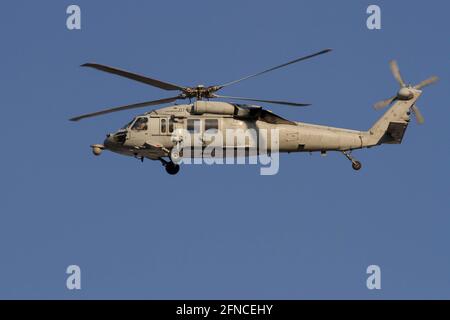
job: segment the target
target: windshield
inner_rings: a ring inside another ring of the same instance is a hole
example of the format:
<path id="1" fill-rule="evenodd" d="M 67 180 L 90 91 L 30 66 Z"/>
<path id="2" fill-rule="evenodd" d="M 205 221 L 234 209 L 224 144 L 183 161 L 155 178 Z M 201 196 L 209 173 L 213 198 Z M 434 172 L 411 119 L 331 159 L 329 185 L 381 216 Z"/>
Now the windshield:
<path id="1" fill-rule="evenodd" d="M 126 124 L 126 125 L 121 128 L 122 129 L 127 129 L 134 121 L 134 119 L 132 120 Z"/>

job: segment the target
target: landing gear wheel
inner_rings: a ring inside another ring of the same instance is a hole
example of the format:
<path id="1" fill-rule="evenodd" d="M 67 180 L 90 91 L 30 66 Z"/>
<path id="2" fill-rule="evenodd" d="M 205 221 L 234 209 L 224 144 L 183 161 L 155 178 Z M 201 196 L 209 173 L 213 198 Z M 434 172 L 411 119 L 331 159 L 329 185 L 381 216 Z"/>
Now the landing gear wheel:
<path id="1" fill-rule="evenodd" d="M 352 168 L 357 171 L 361 169 L 362 167 L 362 166 L 361 162 L 360 162 L 356 160 L 352 162 Z"/>
<path id="2" fill-rule="evenodd" d="M 346 157 L 346 158 L 352 162 L 352 168 L 357 171 L 361 169 L 362 167 L 362 166 L 361 162 L 357 161 L 356 159 L 351 156 L 351 151 L 342 151 L 342 152 Z"/>
<path id="3" fill-rule="evenodd" d="M 175 175 L 179 172 L 180 168 L 180 166 L 179 165 L 172 162 L 168 162 L 165 166 L 166 172 L 171 175 Z"/>

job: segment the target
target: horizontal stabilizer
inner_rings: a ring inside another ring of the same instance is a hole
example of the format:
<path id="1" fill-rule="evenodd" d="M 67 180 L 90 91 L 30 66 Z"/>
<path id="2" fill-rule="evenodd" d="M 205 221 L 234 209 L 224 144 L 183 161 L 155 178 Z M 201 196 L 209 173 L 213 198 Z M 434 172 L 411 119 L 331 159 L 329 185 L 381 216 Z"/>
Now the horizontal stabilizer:
<path id="1" fill-rule="evenodd" d="M 401 143 L 408 124 L 407 122 L 390 122 L 388 127 L 383 138 L 382 139 L 383 143 L 394 144 L 399 144 Z"/>

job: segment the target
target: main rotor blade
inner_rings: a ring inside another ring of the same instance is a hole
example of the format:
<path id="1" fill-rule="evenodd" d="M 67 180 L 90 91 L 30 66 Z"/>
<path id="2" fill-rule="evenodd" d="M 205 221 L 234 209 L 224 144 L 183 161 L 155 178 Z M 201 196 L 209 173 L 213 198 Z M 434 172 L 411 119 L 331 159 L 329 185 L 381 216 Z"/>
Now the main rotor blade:
<path id="1" fill-rule="evenodd" d="M 440 79 L 437 76 L 433 76 L 425 80 L 414 86 L 414 89 L 418 89 L 418 90 L 422 89 L 422 88 L 434 83 L 438 81 Z"/>
<path id="2" fill-rule="evenodd" d="M 415 115 L 417 123 L 419 124 L 423 124 L 425 120 L 419 108 L 415 105 L 414 104 L 411 108 L 411 109 Z"/>
<path id="3" fill-rule="evenodd" d="M 400 85 L 401 87 L 405 87 L 406 85 L 401 76 L 399 68 L 397 63 L 395 60 L 391 60 L 390 63 L 390 67 L 394 77 Z"/>
<path id="4" fill-rule="evenodd" d="M 217 87 L 221 88 L 240 82 L 250 78 L 255 77 L 286 66 L 317 56 L 331 51 L 333 49 L 327 49 L 320 51 L 310 55 L 301 57 L 291 61 L 271 68 L 258 73 L 247 76 L 240 79 L 229 82 L 219 86 Z"/>
<path id="5" fill-rule="evenodd" d="M 239 100 L 250 101 L 267 103 L 284 105 L 293 106 L 298 106 L 302 107 L 306 106 L 310 106 L 310 104 L 300 103 L 288 102 L 284 101 L 272 100 L 267 100 L 248 98 L 240 97 L 226 96 L 218 95 L 214 95 L 215 98 L 223 98 L 228 99 Z"/>
<path id="6" fill-rule="evenodd" d="M 373 107 L 377 110 L 384 108 L 392 103 L 396 98 L 395 96 L 388 99 L 380 101 L 376 103 L 375 103 Z"/>
<path id="7" fill-rule="evenodd" d="M 80 66 L 84 67 L 88 67 L 96 69 L 105 72 L 114 74 L 123 77 L 136 81 L 143 83 L 165 90 L 184 90 L 184 88 L 180 86 L 166 82 L 139 75 L 134 73 L 122 70 L 104 65 L 92 63 L 87 63 Z"/>
<path id="8" fill-rule="evenodd" d="M 70 121 L 78 121 L 85 118 L 88 118 L 97 116 L 124 110 L 134 109 L 144 107 L 172 102 L 178 99 L 180 99 L 185 98 L 182 96 L 175 96 L 177 97 L 166 98 L 158 100 L 150 101 L 122 106 L 111 108 L 100 111 L 79 116 L 70 119 Z"/>

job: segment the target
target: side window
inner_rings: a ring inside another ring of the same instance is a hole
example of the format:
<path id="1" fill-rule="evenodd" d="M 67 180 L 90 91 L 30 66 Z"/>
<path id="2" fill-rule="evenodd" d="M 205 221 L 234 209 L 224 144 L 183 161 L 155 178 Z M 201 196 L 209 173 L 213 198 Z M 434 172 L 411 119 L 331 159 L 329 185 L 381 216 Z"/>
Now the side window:
<path id="1" fill-rule="evenodd" d="M 148 123 L 148 118 L 146 117 L 141 117 L 136 120 L 131 129 L 133 130 L 140 131 L 147 130 L 148 128 L 147 121 Z"/>
<path id="2" fill-rule="evenodd" d="M 210 133 L 217 133 L 218 131 L 218 119 L 205 119 L 205 132 L 209 130 Z"/>
<path id="3" fill-rule="evenodd" d="M 160 119 L 160 129 L 161 133 L 166 133 L 167 129 L 167 125 L 166 124 L 167 120 L 165 119 Z"/>
<path id="4" fill-rule="evenodd" d="M 174 122 L 172 116 L 169 120 L 169 133 L 172 133 L 174 130 Z"/>
<path id="5" fill-rule="evenodd" d="M 191 133 L 199 133 L 200 131 L 200 119 L 188 119 L 187 122 L 187 131 Z"/>

